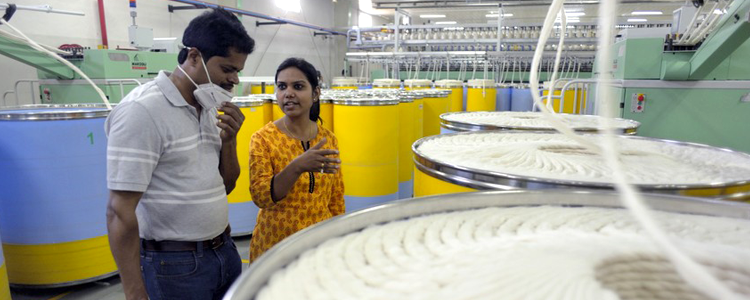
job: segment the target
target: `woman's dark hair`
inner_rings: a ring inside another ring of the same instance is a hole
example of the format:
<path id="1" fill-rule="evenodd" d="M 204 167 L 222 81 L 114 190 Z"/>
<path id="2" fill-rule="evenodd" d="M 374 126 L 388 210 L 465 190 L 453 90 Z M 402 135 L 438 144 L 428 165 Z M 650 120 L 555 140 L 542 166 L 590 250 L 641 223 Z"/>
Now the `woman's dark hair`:
<path id="1" fill-rule="evenodd" d="M 254 49 L 255 42 L 247 33 L 244 27 L 237 17 L 231 13 L 223 9 L 211 9 L 193 19 L 185 30 L 183 35 L 182 42 L 186 47 L 196 47 L 201 53 L 202 57 L 206 63 L 211 57 L 216 56 L 227 57 L 229 54 L 229 49 L 233 48 L 236 52 L 244 54 L 250 54 Z M 187 58 L 188 49 L 184 48 L 178 53 L 178 63 L 183 64 Z"/>
<path id="2" fill-rule="evenodd" d="M 283 70 L 294 67 L 300 70 L 305 75 L 311 86 L 314 94 L 316 90 L 319 87 L 318 72 L 313 65 L 301 58 L 296 58 L 292 57 L 285 60 L 280 64 L 276 71 L 275 80 L 275 84 L 278 80 L 278 74 Z M 324 122 L 320 117 L 320 100 L 314 101 L 310 111 L 310 120 L 322 123 Z"/>

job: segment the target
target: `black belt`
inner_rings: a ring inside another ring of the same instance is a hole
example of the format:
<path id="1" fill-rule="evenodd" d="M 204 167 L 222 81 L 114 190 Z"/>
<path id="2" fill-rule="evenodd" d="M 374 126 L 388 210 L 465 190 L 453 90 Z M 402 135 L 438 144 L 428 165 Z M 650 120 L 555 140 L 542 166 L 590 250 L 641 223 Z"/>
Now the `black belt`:
<path id="1" fill-rule="evenodd" d="M 207 248 L 215 249 L 223 245 L 227 242 L 231 240 L 230 234 L 231 230 L 228 225 L 223 233 L 213 238 L 208 240 L 192 242 L 190 241 L 158 241 L 141 239 L 141 246 L 143 250 L 150 251 L 174 252 L 181 251 L 197 251 L 200 244 L 204 250 Z"/>

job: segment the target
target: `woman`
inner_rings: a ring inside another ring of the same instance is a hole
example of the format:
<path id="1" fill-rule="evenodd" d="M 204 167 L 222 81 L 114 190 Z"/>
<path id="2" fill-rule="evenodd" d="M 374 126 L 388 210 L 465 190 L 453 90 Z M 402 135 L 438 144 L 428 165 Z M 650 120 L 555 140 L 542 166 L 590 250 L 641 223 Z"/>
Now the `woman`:
<path id="1" fill-rule="evenodd" d="M 253 201 L 260 209 L 250 246 L 250 261 L 253 261 L 278 242 L 298 231 L 316 223 L 345 212 L 344 189 L 338 156 L 338 142 L 332 132 L 318 125 L 320 109 L 320 89 L 316 69 L 303 59 L 289 58 L 278 67 L 275 78 L 277 102 L 285 116 L 275 122 L 271 122 L 251 136 L 250 149 L 250 190 Z"/>

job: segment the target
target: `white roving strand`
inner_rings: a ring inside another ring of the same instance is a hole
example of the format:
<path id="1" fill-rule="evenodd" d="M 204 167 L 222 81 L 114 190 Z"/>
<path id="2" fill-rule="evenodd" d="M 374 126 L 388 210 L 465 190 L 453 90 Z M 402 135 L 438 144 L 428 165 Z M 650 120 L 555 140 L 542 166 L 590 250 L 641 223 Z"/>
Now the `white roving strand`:
<path id="1" fill-rule="evenodd" d="M 600 81 L 597 85 L 598 97 L 603 97 L 603 106 L 605 130 L 603 155 L 607 164 L 613 171 L 613 177 L 616 188 L 622 195 L 623 204 L 630 210 L 633 216 L 651 238 L 666 254 L 666 258 L 672 262 L 678 272 L 690 285 L 704 294 L 715 299 L 729 300 L 746 298 L 736 294 L 728 287 L 720 281 L 705 267 L 697 262 L 679 248 L 676 244 L 657 223 L 653 213 L 649 209 L 635 187 L 629 183 L 618 153 L 617 145 L 611 120 L 614 116 L 617 108 L 613 103 L 615 98 L 611 85 L 607 83 L 612 79 L 611 66 L 611 44 L 614 39 L 614 24 L 616 17 L 616 0 L 601 1 L 599 12 L 599 27 L 601 31 L 597 56 L 600 62 L 598 68 Z"/>
<path id="2" fill-rule="evenodd" d="M 2 30 L 0 30 L 0 35 L 5 37 L 9 39 L 21 42 L 27 42 L 24 38 Z M 69 54 L 71 53 L 43 44 L 38 44 L 44 48 L 58 54 L 65 55 Z"/>
<path id="3" fill-rule="evenodd" d="M 561 29 L 559 41 L 554 63 L 553 71 L 552 75 L 549 80 L 549 88 L 547 98 L 547 109 L 554 113 L 553 106 L 553 97 L 556 86 L 556 81 L 562 50 L 564 43 L 567 21 L 565 10 L 561 8 L 560 12 L 561 22 Z M 561 97 L 560 101 L 562 102 L 564 98 L 561 93 Z"/>
<path id="4" fill-rule="evenodd" d="M 83 78 L 91 85 L 101 98 L 105 105 L 107 109 L 111 110 L 112 106 L 103 92 L 91 79 L 78 68 L 74 65 L 65 59 L 61 57 L 57 54 L 51 51 L 40 45 L 28 37 L 5 20 L 0 17 L 0 22 L 8 27 L 22 37 L 29 46 L 39 51 L 44 53 L 66 65 Z"/>
<path id="5" fill-rule="evenodd" d="M 433 214 L 371 226 L 357 232 L 331 239 L 301 254 L 295 261 L 274 273 L 257 295 L 258 300 L 291 299 L 566 299 L 575 300 L 655 299 L 707 299 L 678 277 L 651 240 L 641 234 L 642 228 L 625 209 L 538 206 L 534 207 L 498 207 Z M 711 267 L 710 272 L 720 274 L 743 294 L 750 296 L 750 221 L 727 218 L 656 212 L 657 217 L 671 230 L 672 238 L 679 239 L 692 254 Z"/>
<path id="6" fill-rule="evenodd" d="M 553 113 L 543 103 L 541 99 L 539 87 L 539 74 L 537 70 L 543 55 L 544 47 L 553 29 L 553 25 L 557 14 L 561 11 L 564 0 L 553 0 L 544 22 L 533 58 L 530 73 L 530 91 L 535 104 L 554 127 L 563 134 L 577 141 L 588 148 L 597 153 L 601 151 L 599 146 L 584 138 L 576 134 L 562 122 L 560 118 Z"/>

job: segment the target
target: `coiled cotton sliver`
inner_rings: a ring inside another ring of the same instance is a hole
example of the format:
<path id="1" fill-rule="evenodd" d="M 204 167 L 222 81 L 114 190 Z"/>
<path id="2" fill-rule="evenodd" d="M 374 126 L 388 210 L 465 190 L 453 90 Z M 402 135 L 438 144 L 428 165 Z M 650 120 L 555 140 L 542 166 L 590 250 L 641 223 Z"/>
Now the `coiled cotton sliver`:
<path id="1" fill-rule="evenodd" d="M 465 112 L 446 115 L 443 119 L 454 122 L 495 126 L 504 128 L 511 127 L 520 128 L 553 129 L 550 123 L 538 112 Z M 582 115 L 558 114 L 564 123 L 574 129 L 602 129 L 601 117 L 590 115 Z M 614 124 L 615 128 L 623 129 L 630 128 L 634 128 L 637 123 L 628 120 L 620 119 L 615 119 Z"/>
<path id="2" fill-rule="evenodd" d="M 330 240 L 306 252 L 284 269 L 278 271 L 258 295 L 258 299 L 566 299 L 706 299 L 683 282 L 649 239 L 645 237 L 627 212 L 619 209 L 589 208 L 540 207 L 491 208 L 430 215 L 368 227 L 364 230 Z M 681 246 L 735 290 L 750 296 L 750 222 L 743 220 L 657 212 L 656 216 Z"/>
<path id="3" fill-rule="evenodd" d="M 419 153 L 429 159 L 452 165 L 505 174 L 557 180 L 608 183 L 612 182 L 612 170 L 599 155 L 590 152 L 565 136 L 557 134 L 529 133 L 479 132 L 434 137 L 417 146 Z M 627 177 L 633 184 L 659 184 L 682 185 L 696 184 L 703 185 L 720 182 L 734 182 L 750 180 L 750 156 L 711 148 L 697 147 L 654 140 L 620 137 L 618 142 Z M 598 143 L 599 136 L 587 136 Z"/>

